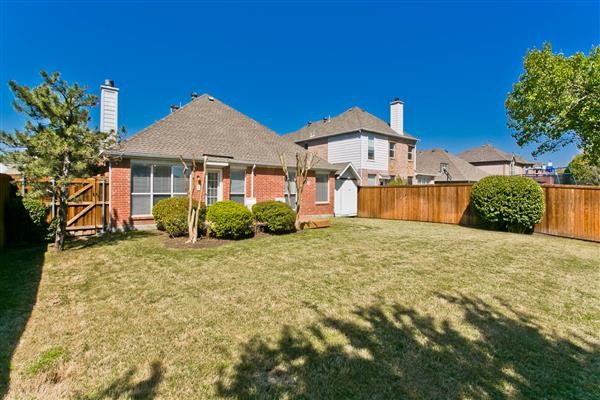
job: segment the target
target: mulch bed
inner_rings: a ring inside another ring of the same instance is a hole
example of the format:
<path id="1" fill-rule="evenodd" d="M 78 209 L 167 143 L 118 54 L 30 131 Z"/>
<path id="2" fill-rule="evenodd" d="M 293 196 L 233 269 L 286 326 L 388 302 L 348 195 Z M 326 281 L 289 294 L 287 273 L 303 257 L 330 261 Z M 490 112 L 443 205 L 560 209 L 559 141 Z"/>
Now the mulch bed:
<path id="1" fill-rule="evenodd" d="M 212 248 L 235 242 L 237 240 L 230 240 L 202 237 L 198 238 L 197 243 L 185 243 L 189 239 L 185 236 L 172 238 L 167 234 L 161 231 L 162 241 L 167 248 L 180 249 L 193 249 Z M 258 240 L 270 236 L 269 234 L 262 232 L 257 232 L 254 236 L 239 240 Z"/>

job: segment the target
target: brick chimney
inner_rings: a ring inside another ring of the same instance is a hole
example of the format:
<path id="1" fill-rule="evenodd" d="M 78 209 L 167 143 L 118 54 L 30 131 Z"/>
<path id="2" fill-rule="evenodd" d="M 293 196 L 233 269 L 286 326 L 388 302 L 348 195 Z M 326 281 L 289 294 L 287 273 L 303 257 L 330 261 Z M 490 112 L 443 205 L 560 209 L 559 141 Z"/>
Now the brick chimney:
<path id="1" fill-rule="evenodd" d="M 101 111 L 100 118 L 100 131 L 105 132 L 114 131 L 116 134 L 118 131 L 118 97 L 119 89 L 114 86 L 114 80 L 106 79 L 103 85 L 100 86 L 100 105 Z"/>
<path id="2" fill-rule="evenodd" d="M 403 112 L 404 105 L 402 101 L 399 100 L 399 98 L 395 98 L 390 104 L 390 127 L 399 134 L 404 136 Z"/>

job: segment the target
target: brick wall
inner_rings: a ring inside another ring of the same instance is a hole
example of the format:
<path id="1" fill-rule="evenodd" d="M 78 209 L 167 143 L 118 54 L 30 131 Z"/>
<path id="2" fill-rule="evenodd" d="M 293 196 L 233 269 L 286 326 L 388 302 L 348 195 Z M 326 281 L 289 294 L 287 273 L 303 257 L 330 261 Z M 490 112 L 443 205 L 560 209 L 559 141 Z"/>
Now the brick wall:
<path id="1" fill-rule="evenodd" d="M 308 150 L 309 150 L 324 160 L 328 160 L 328 138 L 323 138 L 310 141 L 308 144 L 309 145 Z M 300 144 L 303 146 L 304 148 L 304 144 Z"/>
<path id="2" fill-rule="evenodd" d="M 110 185 L 110 191 L 111 223 L 112 227 L 119 229 L 132 226 L 133 222 L 130 216 L 130 199 L 131 177 L 130 160 L 124 159 L 118 162 L 111 162 L 111 168 L 109 173 Z"/>
<path id="3" fill-rule="evenodd" d="M 395 155 L 394 159 L 389 159 L 389 175 L 397 176 L 405 179 L 410 176 L 414 176 L 415 172 L 415 169 L 416 147 L 413 151 L 413 160 L 408 160 L 408 150 L 409 144 L 400 142 L 395 142 Z"/>
<path id="4" fill-rule="evenodd" d="M 153 224 L 152 218 L 144 217 L 131 217 L 130 200 L 131 176 L 130 161 L 126 159 L 116 163 L 112 163 L 111 182 L 111 219 L 115 228 L 120 229 L 133 227 L 137 225 Z M 281 168 L 273 168 L 257 167 L 255 171 L 254 186 L 254 192 L 257 202 L 271 200 L 284 197 L 284 176 Z M 334 177 L 332 173 L 329 179 L 329 202 L 325 204 L 315 204 L 316 188 L 316 179 L 314 173 L 310 173 L 303 195 L 303 208 L 300 214 L 304 216 L 333 215 L 334 205 Z M 223 200 L 230 200 L 230 168 L 225 166 L 222 170 L 222 180 Z M 251 198 L 251 191 L 252 167 L 246 167 L 246 196 Z M 201 168 L 196 174 L 195 185 L 203 178 L 203 172 Z M 199 193 L 196 189 L 194 198 L 198 200 Z"/>

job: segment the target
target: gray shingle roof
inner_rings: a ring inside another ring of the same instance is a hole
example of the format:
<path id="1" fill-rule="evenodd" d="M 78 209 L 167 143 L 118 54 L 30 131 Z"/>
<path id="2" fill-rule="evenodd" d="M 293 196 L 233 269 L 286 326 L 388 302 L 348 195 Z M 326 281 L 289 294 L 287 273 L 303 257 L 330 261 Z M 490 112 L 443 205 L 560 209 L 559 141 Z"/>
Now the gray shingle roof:
<path id="1" fill-rule="evenodd" d="M 484 145 L 464 151 L 458 155 L 458 156 L 471 163 L 484 162 L 496 162 L 500 161 L 505 162 L 511 162 L 513 155 L 489 144 L 484 144 Z M 522 164 L 533 164 L 533 163 L 515 154 L 515 161 Z"/>
<path id="2" fill-rule="evenodd" d="M 284 139 L 273 131 L 211 96 L 205 94 L 198 97 L 177 110 L 125 140 L 108 152 L 126 156 L 176 158 L 183 157 L 184 159 L 199 158 L 206 154 L 212 161 L 233 161 L 280 166 L 279 153 L 285 154 L 288 164 L 295 165 L 295 153 L 306 151 L 301 147 Z M 326 160 L 319 159 L 316 168 L 335 170 Z"/>
<path id="3" fill-rule="evenodd" d="M 435 182 L 448 182 L 447 178 L 445 174 L 440 173 L 440 164 L 445 162 L 448 166 L 448 171 L 451 177 L 451 182 L 475 182 L 489 175 L 489 174 L 461 158 L 441 149 L 434 149 L 430 150 L 417 151 L 417 174 L 431 175 L 435 176 Z"/>
<path id="4" fill-rule="evenodd" d="M 294 132 L 283 135 L 287 139 L 297 143 L 302 141 L 325 137 L 362 130 L 394 137 L 415 140 L 417 139 L 407 133 L 401 135 L 395 131 L 383 120 L 365 111 L 358 107 L 353 107 L 333 118 L 325 119 L 310 123 L 306 126 Z"/>

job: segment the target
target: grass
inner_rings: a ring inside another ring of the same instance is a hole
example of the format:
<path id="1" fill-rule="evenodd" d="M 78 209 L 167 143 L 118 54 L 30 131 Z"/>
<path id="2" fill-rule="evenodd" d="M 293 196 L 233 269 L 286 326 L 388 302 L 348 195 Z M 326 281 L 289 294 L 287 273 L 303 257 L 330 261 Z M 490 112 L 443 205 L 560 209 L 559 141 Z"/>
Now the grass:
<path id="1" fill-rule="evenodd" d="M 0 255 L 0 337 L 8 337 L 0 342 L 0 398 L 4 392 L 7 398 L 196 398 L 200 399 L 301 398 L 418 399 L 501 398 L 598 399 L 600 384 L 600 244 L 536 235 L 530 236 L 479 230 L 447 225 L 363 219 L 336 220 L 331 228 L 229 244 L 221 247 L 198 250 L 166 249 L 160 236 L 142 232 L 74 243 L 62 255 L 40 249 L 15 250 Z"/>

